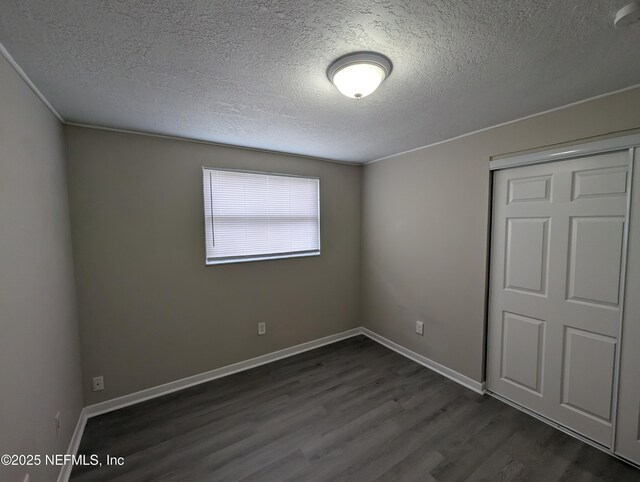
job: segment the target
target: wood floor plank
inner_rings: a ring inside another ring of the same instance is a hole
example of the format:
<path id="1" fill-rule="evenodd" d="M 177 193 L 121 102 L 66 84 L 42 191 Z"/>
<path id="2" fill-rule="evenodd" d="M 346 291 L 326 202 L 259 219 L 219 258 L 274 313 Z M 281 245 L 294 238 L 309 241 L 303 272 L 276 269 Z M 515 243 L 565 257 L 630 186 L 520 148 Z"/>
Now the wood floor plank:
<path id="1" fill-rule="evenodd" d="M 97 481 L 133 482 L 152 481 L 246 481 L 438 481 L 479 480 L 572 481 L 640 481 L 639 471 L 493 398 L 480 396 L 363 336 L 359 336 L 89 419 L 78 454 L 124 457 L 124 466 L 74 467 L 71 478 L 74 482 Z"/>

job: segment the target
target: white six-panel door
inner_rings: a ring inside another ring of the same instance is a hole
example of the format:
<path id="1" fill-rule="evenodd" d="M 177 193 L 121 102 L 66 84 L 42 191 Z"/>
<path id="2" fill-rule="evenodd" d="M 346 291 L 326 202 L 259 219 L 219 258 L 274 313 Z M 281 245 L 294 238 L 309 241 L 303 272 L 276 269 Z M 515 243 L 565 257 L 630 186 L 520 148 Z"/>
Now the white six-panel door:
<path id="1" fill-rule="evenodd" d="M 611 447 L 621 317 L 621 285 L 629 179 L 628 150 L 575 159 L 500 170 L 495 173 L 494 183 L 487 365 L 487 388 L 493 392 L 549 418 L 607 447 Z"/>

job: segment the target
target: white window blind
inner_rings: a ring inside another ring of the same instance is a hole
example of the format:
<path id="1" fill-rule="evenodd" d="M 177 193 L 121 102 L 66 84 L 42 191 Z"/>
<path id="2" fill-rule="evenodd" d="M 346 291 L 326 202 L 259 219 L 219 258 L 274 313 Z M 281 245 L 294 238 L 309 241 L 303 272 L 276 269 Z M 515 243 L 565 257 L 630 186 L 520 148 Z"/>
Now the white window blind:
<path id="1" fill-rule="evenodd" d="M 319 179 L 270 174 L 203 168 L 206 257 L 207 264 L 213 264 L 299 256 L 320 255 L 319 196 Z"/>

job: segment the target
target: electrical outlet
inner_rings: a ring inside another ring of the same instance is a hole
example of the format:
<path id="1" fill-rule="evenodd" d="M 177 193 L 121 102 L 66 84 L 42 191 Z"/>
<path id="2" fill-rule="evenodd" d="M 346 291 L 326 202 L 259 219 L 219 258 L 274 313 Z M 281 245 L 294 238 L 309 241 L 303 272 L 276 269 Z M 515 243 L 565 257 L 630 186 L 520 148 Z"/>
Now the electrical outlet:
<path id="1" fill-rule="evenodd" d="M 92 382 L 93 391 L 99 391 L 104 390 L 104 378 L 103 376 L 99 376 L 97 377 L 93 377 Z"/>
<path id="2" fill-rule="evenodd" d="M 58 438 L 61 425 L 61 415 L 59 411 L 54 418 L 56 433 L 56 438 L 57 436 Z"/>
<path id="3" fill-rule="evenodd" d="M 259 322 L 258 325 L 258 335 L 265 335 L 266 333 L 266 322 Z"/>
<path id="4" fill-rule="evenodd" d="M 416 321 L 416 333 L 422 336 L 424 335 L 424 323 L 420 321 Z"/>

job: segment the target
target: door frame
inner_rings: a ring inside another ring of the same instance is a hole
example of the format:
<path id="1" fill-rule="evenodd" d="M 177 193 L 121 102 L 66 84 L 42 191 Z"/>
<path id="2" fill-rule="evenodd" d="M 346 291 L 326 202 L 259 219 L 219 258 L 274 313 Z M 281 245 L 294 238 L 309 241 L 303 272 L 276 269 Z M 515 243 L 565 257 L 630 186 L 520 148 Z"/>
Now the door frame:
<path id="1" fill-rule="evenodd" d="M 511 155 L 497 159 L 491 159 L 489 165 L 490 171 L 498 170 L 527 165 L 564 160 L 591 155 L 640 147 L 640 133 L 636 133 L 592 141 L 588 141 L 583 143 L 552 148 L 534 152 Z"/>
<path id="2" fill-rule="evenodd" d="M 493 288 L 491 281 L 493 232 L 494 216 L 493 209 L 494 171 L 536 164 L 567 160 L 586 156 L 617 151 L 627 151 L 629 171 L 626 210 L 626 219 L 624 228 L 620 280 L 620 318 L 618 338 L 618 347 L 614 364 L 614 380 L 612 404 L 612 437 L 610 449 L 563 425 L 551 420 L 536 412 L 493 392 L 487 386 L 486 393 L 588 444 L 637 467 L 639 466 L 615 453 L 620 366 L 622 351 L 622 336 L 624 320 L 624 304 L 629 228 L 634 170 L 634 154 L 636 149 L 640 148 L 640 133 L 635 133 L 558 147 L 552 147 L 538 151 L 505 156 L 498 159 L 491 158 L 489 164 L 490 176 L 489 215 L 487 258 L 487 297 L 485 323 L 485 351 L 483 360 L 486 371 L 488 363 L 488 339 L 491 296 Z"/>

